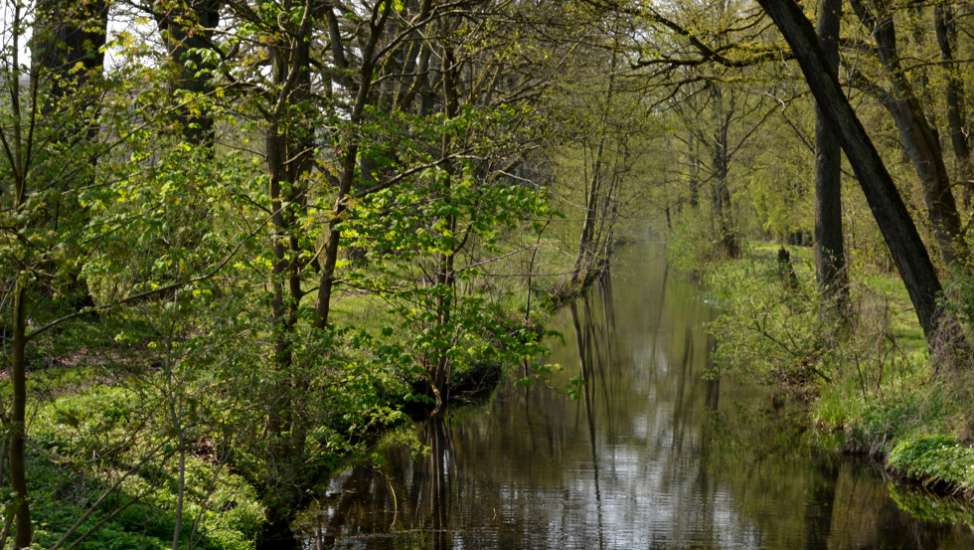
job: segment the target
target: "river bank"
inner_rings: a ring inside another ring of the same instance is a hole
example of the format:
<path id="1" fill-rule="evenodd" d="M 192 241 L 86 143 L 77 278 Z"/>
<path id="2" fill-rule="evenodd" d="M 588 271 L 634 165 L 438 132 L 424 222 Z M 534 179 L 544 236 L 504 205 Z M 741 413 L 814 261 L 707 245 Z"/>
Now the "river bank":
<path id="1" fill-rule="evenodd" d="M 777 301 L 795 315 L 806 300 L 785 299 L 778 289 L 777 246 L 753 244 L 741 260 L 715 263 L 692 284 L 668 262 L 663 244 L 643 241 L 621 248 L 608 273 L 549 320 L 562 337 L 549 339 L 551 371 L 508 374 L 482 403 L 450 410 L 444 419 L 415 426 L 404 417 L 383 431 L 326 486 L 322 486 L 296 521 L 304 540 L 324 548 L 457 547 L 619 547 L 652 542 L 720 547 L 730 543 L 749 548 L 827 548 L 829 539 L 884 549 L 908 531 L 948 548 L 965 548 L 973 514 L 961 499 L 935 498 L 889 479 L 908 476 L 934 491 L 951 492 L 962 486 L 946 484 L 952 472 L 966 480 L 955 442 L 930 427 L 950 425 L 947 404 L 935 410 L 918 407 L 936 388 L 910 382 L 929 380 L 924 345 L 893 279 L 876 275 L 868 280 L 887 315 L 885 329 L 898 344 L 897 359 L 880 377 L 873 367 L 825 372 L 832 380 L 800 393 L 803 404 L 778 399 L 767 382 L 781 379 L 782 371 L 740 371 L 729 366 L 763 355 L 780 366 L 782 357 L 726 328 L 762 318 L 736 300 L 749 296 L 770 315 L 766 300 Z M 169 548 L 178 484 L 173 472 L 136 466 L 134 449 L 160 448 L 153 461 L 172 462 L 175 446 L 165 439 L 164 419 L 132 431 L 134 420 L 148 418 L 159 403 L 133 391 L 128 376 L 119 365 L 39 371 L 31 380 L 51 397 L 33 413 L 38 542 L 51 546 L 82 518 L 74 534 L 93 533 L 76 548 Z M 182 522 L 188 526 L 182 544 L 217 550 L 251 549 L 264 521 L 264 504 L 238 467 L 217 467 L 219 450 L 201 441 L 187 459 L 189 486 Z M 105 448 L 105 439 L 126 430 L 141 441 L 118 457 L 116 475 L 96 478 L 86 474 L 86 452 Z M 800 294 L 811 288 L 810 259 L 804 249 L 791 248 Z M 343 315 L 370 316 L 364 297 L 345 301 Z M 838 451 L 871 455 L 884 469 L 839 456 Z M 763 327 L 772 332 L 795 327 L 771 315 Z M 795 391 L 806 377 L 799 372 L 786 377 Z M 96 512 L 83 518 L 92 501 L 107 493 Z M 740 358 L 732 349 L 753 349 L 752 358 Z M 796 331 L 789 346 L 802 343 Z"/>
<path id="2" fill-rule="evenodd" d="M 308 547 L 379 550 L 398 548 L 625 548 L 638 547 L 757 548 L 902 548 L 904 539 L 939 548 L 968 548 L 974 540 L 964 522 L 919 517 L 905 511 L 900 502 L 933 509 L 939 502 L 907 487 L 889 484 L 883 471 L 866 462 L 824 451 L 801 421 L 806 411 L 786 403 L 777 408 L 767 387 L 732 375 L 714 377 L 713 338 L 704 330 L 714 313 L 711 301 L 666 262 L 662 244 L 644 241 L 620 250 L 607 277 L 552 318 L 552 327 L 562 335 L 551 340 L 548 362 L 560 368 L 527 384 L 506 381 L 486 404 L 450 412 L 445 418 L 396 430 L 376 450 L 376 462 L 345 471 L 299 520 Z"/>
<path id="3" fill-rule="evenodd" d="M 832 339 L 833 324 L 819 320 L 812 248 L 787 246 L 796 280 L 787 282 L 782 276 L 777 244 L 751 242 L 739 259 L 709 261 L 698 280 L 719 309 L 719 313 L 710 326 L 717 342 L 719 370 L 750 376 L 805 404 L 806 422 L 814 429 L 817 445 L 849 454 L 867 456 L 899 480 L 952 499 L 942 505 L 955 520 L 959 515 L 969 524 L 974 516 L 974 449 L 971 444 L 969 394 L 957 382 L 947 383 L 936 373 L 907 294 L 897 275 L 876 270 L 861 278 L 862 283 L 851 288 L 853 321 L 841 337 Z M 927 515 L 939 506 L 917 506 L 918 514 Z"/>
<path id="4" fill-rule="evenodd" d="M 259 482 L 260 457 L 244 444 L 244 438 L 260 439 L 261 425 L 248 426 L 249 433 L 220 432 L 220 427 L 241 410 L 220 409 L 219 395 L 225 390 L 217 380 L 181 374 L 180 384 L 173 384 L 166 366 L 146 360 L 156 348 L 155 334 L 143 325 L 106 317 L 59 334 L 59 345 L 37 354 L 28 381 L 38 397 L 29 414 L 31 489 L 38 547 L 94 549 L 171 548 L 177 520 L 182 524 L 179 547 L 213 550 L 253 550 L 267 522 L 268 503 L 262 498 Z M 332 397 L 339 412 L 330 425 L 316 426 L 311 459 L 323 465 L 321 480 L 309 493 L 309 499 L 327 491 L 329 475 L 352 465 L 372 463 L 376 442 L 417 419 L 428 418 L 436 403 L 425 372 L 390 363 L 376 370 L 374 359 L 358 348 L 346 356 L 348 367 Z M 551 313 L 550 296 L 571 267 L 572 257 L 557 238 L 533 241 L 539 249 L 531 268 L 540 271 L 534 278 L 506 277 L 499 285 L 512 303 L 505 305 L 512 314 L 504 326 L 525 325 L 530 335 L 540 335 Z M 453 374 L 443 393 L 450 408 L 479 407 L 502 381 L 527 376 L 521 365 L 480 364 Z M 336 297 L 335 319 L 364 333 L 378 334 L 395 320 L 386 303 L 367 292 L 347 291 Z M 171 408 L 175 404 L 192 411 L 192 427 L 186 430 L 182 514 L 177 514 L 180 491 L 179 450 Z M 115 338 L 98 346 L 76 344 L 93 340 L 84 331 L 116 334 Z M 521 268 L 519 256 L 498 267 L 516 272 Z M 247 357 L 247 371 L 261 367 Z M 397 336 L 405 340 L 416 335 L 404 332 Z"/>

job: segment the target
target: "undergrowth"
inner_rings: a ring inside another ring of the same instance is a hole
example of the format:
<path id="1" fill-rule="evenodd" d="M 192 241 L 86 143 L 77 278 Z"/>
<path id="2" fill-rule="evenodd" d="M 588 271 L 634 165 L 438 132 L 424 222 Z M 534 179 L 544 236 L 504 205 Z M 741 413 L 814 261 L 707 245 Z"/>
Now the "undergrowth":
<path id="1" fill-rule="evenodd" d="M 846 324 L 822 314 L 817 296 L 812 248 L 787 246 L 795 279 L 782 272 L 777 244 L 748 242 L 740 259 L 721 258 L 710 244 L 690 232 L 677 232 L 669 249 L 674 264 L 698 277 L 717 313 L 709 328 L 718 342 L 715 367 L 723 375 L 750 377 L 806 404 L 808 421 L 814 426 L 823 445 L 836 442 L 844 452 L 867 454 L 883 462 L 890 472 L 942 494 L 958 495 L 969 501 L 974 499 L 974 458 L 970 375 L 962 373 L 937 373 L 927 351 L 926 344 L 905 289 L 896 274 L 858 266 L 850 288 L 851 314 Z M 912 501 L 904 510 L 949 509 L 955 517 L 958 511 L 945 504 L 922 506 Z M 970 522 L 973 510 L 964 506 L 965 521 Z"/>

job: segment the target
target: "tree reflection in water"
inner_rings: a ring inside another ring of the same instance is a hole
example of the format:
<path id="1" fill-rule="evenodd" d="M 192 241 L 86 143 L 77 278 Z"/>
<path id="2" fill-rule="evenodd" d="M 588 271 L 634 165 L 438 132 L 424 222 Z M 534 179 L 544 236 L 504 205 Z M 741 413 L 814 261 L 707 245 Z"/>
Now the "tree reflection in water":
<path id="1" fill-rule="evenodd" d="M 565 341 L 553 341 L 551 360 L 564 368 L 546 384 L 502 387 L 491 401 L 483 406 L 451 411 L 447 418 L 417 426 L 417 435 L 428 451 L 418 454 L 406 444 L 385 449 L 381 467 L 352 469 L 333 482 L 336 495 L 309 514 L 308 548 L 403 549 L 557 548 L 561 550 L 603 548 L 830 548 L 974 548 L 969 528 L 921 523 L 897 507 L 880 472 L 853 461 L 815 455 L 804 443 L 806 433 L 785 421 L 759 389 L 729 375 L 715 379 L 709 362 L 714 344 L 703 327 L 711 315 L 698 290 L 667 269 L 660 246 L 650 243 L 625 248 L 609 275 L 555 319 Z M 572 400 L 563 389 L 577 375 L 582 381 L 577 400 Z"/>

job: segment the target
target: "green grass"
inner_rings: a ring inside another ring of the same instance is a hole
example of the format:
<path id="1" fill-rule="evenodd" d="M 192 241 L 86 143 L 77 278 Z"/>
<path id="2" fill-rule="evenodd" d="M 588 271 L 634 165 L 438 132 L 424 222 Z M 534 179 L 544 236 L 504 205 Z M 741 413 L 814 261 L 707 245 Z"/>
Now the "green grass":
<path id="1" fill-rule="evenodd" d="M 888 300 L 890 317 L 890 330 L 901 346 L 907 348 L 912 352 L 926 353 L 926 341 L 912 306 L 907 290 L 898 275 L 894 273 L 874 273 L 862 275 L 862 286 L 878 296 Z"/>
<path id="2" fill-rule="evenodd" d="M 896 274 L 874 269 L 859 268 L 851 273 L 851 296 L 857 315 L 850 334 L 834 344 L 820 368 L 830 373 L 830 381 L 810 378 L 801 395 L 808 400 L 808 416 L 822 446 L 871 455 L 882 461 L 890 471 L 941 493 L 962 494 L 968 499 L 974 498 L 974 450 L 969 443 L 972 439 L 971 384 L 954 376 L 948 381 L 934 374 L 924 337 L 903 284 Z M 753 372 L 762 368 L 751 350 L 763 350 L 762 336 L 749 333 L 745 327 L 752 325 L 755 312 L 770 318 L 766 325 L 799 340 L 816 337 L 817 332 L 802 325 L 816 320 L 814 305 L 791 304 L 778 308 L 775 298 L 787 299 L 777 273 L 778 244 L 747 242 L 740 260 L 710 259 L 703 282 L 721 311 L 712 327 L 719 342 L 732 343 L 731 348 L 718 349 L 718 354 L 766 382 L 787 369 L 776 369 L 782 365 L 763 365 L 769 371 Z M 798 295 L 815 297 L 815 282 L 813 249 L 787 246 L 800 283 Z M 918 514 L 948 512 L 974 525 L 974 514 L 968 506 L 958 512 L 957 504 L 935 504 L 907 496 L 900 494 L 904 509 Z M 771 298 L 754 298 L 753 294 L 768 294 Z M 780 355 L 767 362 L 787 360 Z"/>
<path id="3" fill-rule="evenodd" d="M 159 429 L 138 428 L 141 423 L 140 396 L 123 387 L 100 385 L 75 393 L 63 393 L 39 406 L 33 413 L 29 427 L 30 445 L 28 465 L 36 543 L 42 547 L 50 547 L 91 508 L 95 509 L 67 541 L 73 541 L 83 534 L 88 535 L 76 548 L 89 549 L 141 549 L 170 548 L 175 520 L 177 486 L 175 466 L 172 444 L 158 438 Z M 246 550 L 254 547 L 253 541 L 263 520 L 263 507 L 258 501 L 256 491 L 241 477 L 213 464 L 205 456 L 189 455 L 186 467 L 186 500 L 182 522 L 182 544 L 187 545 L 195 522 L 194 546 L 199 548 L 217 550 Z M 155 447 L 162 451 L 149 460 L 142 460 Z M 75 380 L 75 375 L 59 373 L 61 381 Z M 96 502 L 104 493 L 106 497 L 96 506 Z"/>

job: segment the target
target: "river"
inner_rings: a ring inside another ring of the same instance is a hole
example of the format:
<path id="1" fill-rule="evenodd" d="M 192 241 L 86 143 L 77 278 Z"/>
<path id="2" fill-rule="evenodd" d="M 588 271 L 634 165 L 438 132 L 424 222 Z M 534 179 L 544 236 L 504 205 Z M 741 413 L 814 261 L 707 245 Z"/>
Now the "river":
<path id="1" fill-rule="evenodd" d="M 967 525 L 921 521 L 901 508 L 904 501 L 937 507 L 942 503 L 885 479 L 881 470 L 867 463 L 814 450 L 798 422 L 787 421 L 789 407 L 776 403 L 759 386 L 734 380 L 740 376 L 708 377 L 710 342 L 703 327 L 712 313 L 700 290 L 667 268 L 663 244 L 647 242 L 625 247 L 614 260 L 611 275 L 584 298 L 555 316 L 554 327 L 564 338 L 552 340 L 550 361 L 562 369 L 546 383 L 502 386 L 488 404 L 456 410 L 442 422 L 420 424 L 416 429 L 425 452 L 405 443 L 386 446 L 381 467 L 352 469 L 333 481 L 332 494 L 313 512 L 304 538 L 308 549 L 529 549 L 586 550 L 647 548 L 746 549 L 974 549 L 972 530 Z"/>

